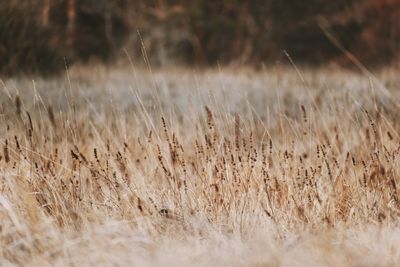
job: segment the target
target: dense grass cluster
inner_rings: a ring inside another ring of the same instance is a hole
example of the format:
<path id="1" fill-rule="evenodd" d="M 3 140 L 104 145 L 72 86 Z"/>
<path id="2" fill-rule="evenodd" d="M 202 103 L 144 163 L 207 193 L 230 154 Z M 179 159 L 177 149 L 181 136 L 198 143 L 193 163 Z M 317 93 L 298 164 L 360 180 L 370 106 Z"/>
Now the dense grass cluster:
<path id="1" fill-rule="evenodd" d="M 0 131 L 0 247 L 0 259 L 4 264 L 37 266 L 102 264 L 107 265 L 167 266 L 176 265 L 217 266 L 227 264 L 234 266 L 384 266 L 400 264 L 398 243 L 400 234 L 396 228 L 399 219 L 400 153 L 398 90 L 400 82 L 392 70 L 385 70 L 377 76 L 345 73 L 335 70 L 303 73 L 280 68 L 264 70 L 257 73 L 248 70 L 192 73 L 188 71 L 174 70 L 151 73 L 133 70 L 75 69 L 66 74 L 65 80 L 3 80 L 1 84 Z"/>

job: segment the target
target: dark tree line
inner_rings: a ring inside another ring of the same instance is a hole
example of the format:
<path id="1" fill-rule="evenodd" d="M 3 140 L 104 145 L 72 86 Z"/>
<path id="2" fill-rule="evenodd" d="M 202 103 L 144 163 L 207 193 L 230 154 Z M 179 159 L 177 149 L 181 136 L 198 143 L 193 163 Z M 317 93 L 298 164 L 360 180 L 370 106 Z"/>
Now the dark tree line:
<path id="1" fill-rule="evenodd" d="M 34 0 L 30 1 L 8 0 L 1 0 L 0 9 L 0 72 L 8 74 L 23 72 L 31 72 L 52 73 L 64 68 L 65 63 L 69 64 L 78 61 L 85 61 L 93 59 L 99 59 L 105 61 L 111 60 L 116 52 L 120 48 L 129 32 L 129 25 L 127 21 L 127 5 L 124 1 L 100 0 Z"/>
<path id="2" fill-rule="evenodd" d="M 385 64 L 397 59 L 397 52 L 400 47 L 400 0 L 306 0 L 302 1 L 292 0 L 283 1 L 277 0 L 224 0 L 218 1 L 196 0 L 189 1 L 181 0 L 37 0 L 29 1 L 1 0 L 0 9 L 0 73 L 29 72 L 52 72 L 64 67 L 64 61 L 73 62 L 95 59 L 109 61 L 120 55 L 121 47 L 126 48 L 137 60 L 141 57 L 143 41 L 152 64 L 184 63 L 206 65 L 220 63 L 256 64 L 274 62 L 282 59 L 284 49 L 298 62 L 310 64 L 321 64 L 333 61 L 346 65 L 346 58 L 336 44 L 327 38 L 327 32 L 345 49 L 351 52 L 364 63 L 374 65 Z"/>

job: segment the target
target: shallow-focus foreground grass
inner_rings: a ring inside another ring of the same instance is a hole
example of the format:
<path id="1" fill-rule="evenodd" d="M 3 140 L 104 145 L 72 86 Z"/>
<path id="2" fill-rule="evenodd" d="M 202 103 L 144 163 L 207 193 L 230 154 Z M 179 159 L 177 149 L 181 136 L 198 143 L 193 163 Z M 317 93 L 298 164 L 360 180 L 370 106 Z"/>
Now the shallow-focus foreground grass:
<path id="1" fill-rule="evenodd" d="M 56 79 L 2 79 L 0 88 L 0 263 L 5 266 L 343 266 L 400 266 L 400 260 L 400 198 L 400 118 L 400 81 L 393 69 L 384 70 L 374 75 L 334 70 L 295 70 L 279 67 L 253 71 L 242 69 L 194 71 L 178 69 L 155 71 L 75 67 Z"/>

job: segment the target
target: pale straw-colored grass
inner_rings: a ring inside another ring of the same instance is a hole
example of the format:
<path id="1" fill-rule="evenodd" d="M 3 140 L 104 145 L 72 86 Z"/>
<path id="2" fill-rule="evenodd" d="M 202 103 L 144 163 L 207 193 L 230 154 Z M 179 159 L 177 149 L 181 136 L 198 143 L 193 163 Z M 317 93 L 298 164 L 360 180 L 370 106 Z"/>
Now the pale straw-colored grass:
<path id="1" fill-rule="evenodd" d="M 75 67 L 62 77 L 49 80 L 23 78 L 2 80 L 0 95 L 0 263 L 5 266 L 318 266 L 400 266 L 399 198 L 400 162 L 399 80 L 392 69 L 382 71 L 374 77 L 335 69 L 297 71 L 279 67 L 261 70 L 204 70 L 200 71 L 175 69 L 150 72 L 127 68 Z"/>

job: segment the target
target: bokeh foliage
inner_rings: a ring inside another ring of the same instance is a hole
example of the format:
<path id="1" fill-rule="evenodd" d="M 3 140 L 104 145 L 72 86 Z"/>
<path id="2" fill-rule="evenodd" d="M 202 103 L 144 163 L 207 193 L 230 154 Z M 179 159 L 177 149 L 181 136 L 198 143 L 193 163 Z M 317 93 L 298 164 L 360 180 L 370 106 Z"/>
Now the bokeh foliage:
<path id="1" fill-rule="evenodd" d="M 10 0 L 0 5 L 0 73 L 29 72 L 52 72 L 64 67 L 64 61 L 71 62 L 99 59 L 108 62 L 120 54 L 121 48 L 126 48 L 136 60 L 142 56 L 144 43 L 150 63 L 157 65 L 183 63 L 206 65 L 220 63 L 259 64 L 282 60 L 284 49 L 299 63 L 316 64 L 328 63 L 333 61 L 342 64 L 348 63 L 342 51 L 327 38 L 326 33 L 331 34 L 343 48 L 351 52 L 365 64 L 376 65 L 385 64 L 397 59 L 397 52 L 400 47 L 400 0 L 339 0 L 335 1 L 321 0 L 289 1 L 267 0 L 225 0 L 217 1 L 195 0 L 191 1 L 175 0 L 134 0 L 44 0 L 22 1 Z"/>
<path id="2" fill-rule="evenodd" d="M 93 58 L 108 61 L 112 59 L 115 53 L 120 47 L 128 32 L 126 9 L 125 3 L 121 1 L 93 0 L 39 0 L 25 1 L 11 0 L 0 4 L 0 72 L 8 74 L 21 73 L 19 72 L 50 74 L 62 69 L 68 64 L 79 61 L 87 61 Z"/>

